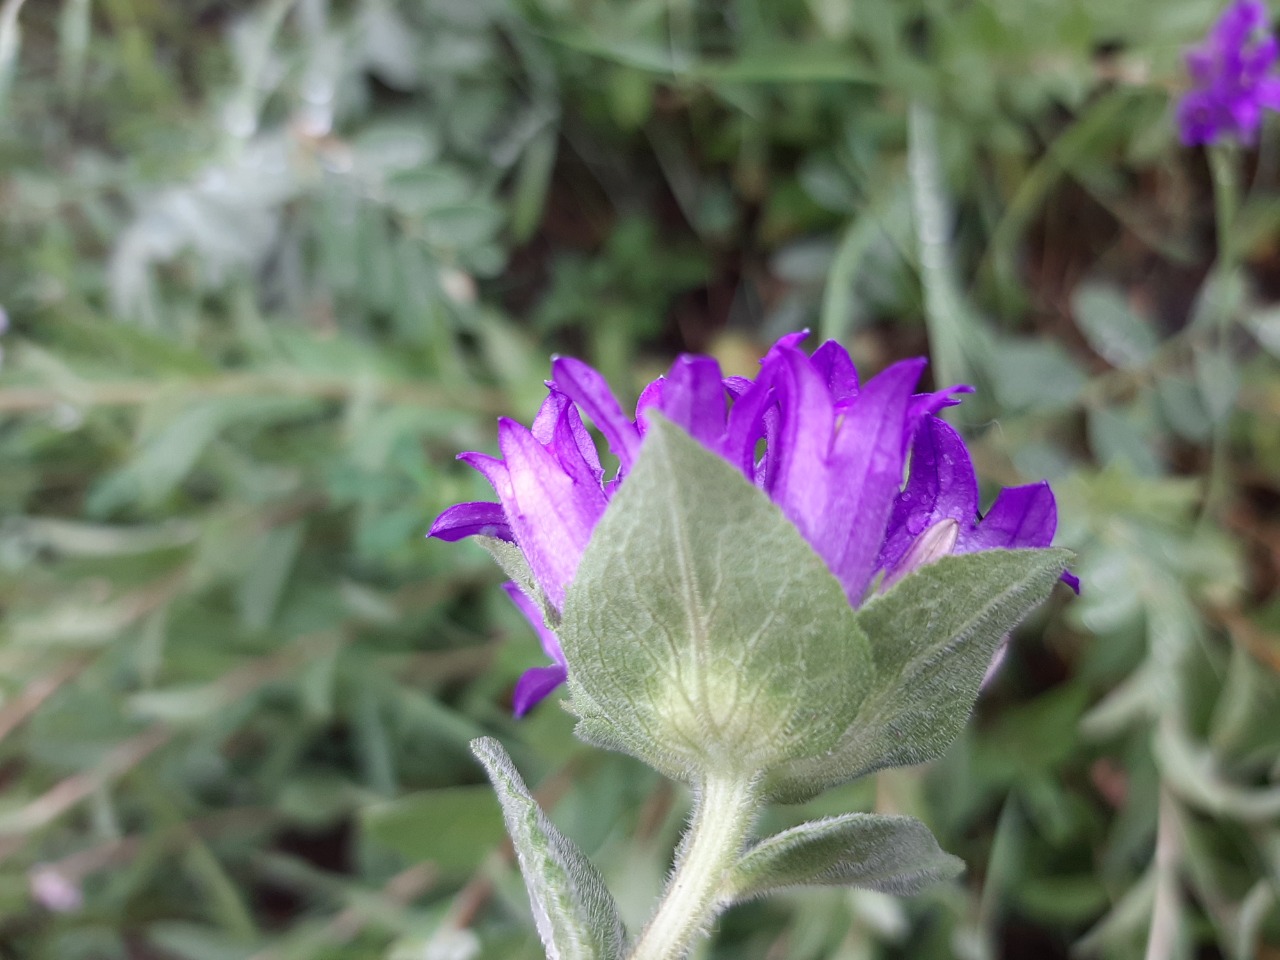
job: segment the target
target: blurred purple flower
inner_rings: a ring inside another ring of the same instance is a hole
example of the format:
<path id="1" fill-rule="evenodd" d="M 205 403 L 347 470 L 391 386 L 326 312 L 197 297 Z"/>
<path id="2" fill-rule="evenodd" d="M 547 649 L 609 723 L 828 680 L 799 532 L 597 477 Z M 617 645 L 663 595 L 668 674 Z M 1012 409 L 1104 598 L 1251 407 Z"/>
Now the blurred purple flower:
<path id="1" fill-rule="evenodd" d="M 601 374 L 575 358 L 554 359 L 548 397 L 530 429 L 508 419 L 499 420 L 500 459 L 474 452 L 459 455 L 491 482 L 500 503 L 462 503 L 442 512 L 428 534 L 449 541 L 472 535 L 495 537 L 518 545 L 553 615 L 558 612 L 597 522 L 638 456 L 647 426 L 644 413 L 655 409 L 744 473 L 780 507 L 840 581 L 852 606 L 859 605 L 879 575 L 886 587 L 913 569 L 950 552 L 1049 545 L 1056 526 L 1056 507 L 1047 484 L 1006 489 L 979 523 L 975 473 L 961 438 L 933 414 L 973 388 L 962 385 L 931 393 L 913 393 L 926 363 L 922 358 L 896 363 L 862 386 L 849 354 L 834 340 L 823 344 L 809 357 L 798 347 L 804 332 L 782 337 L 763 359 L 757 378 L 724 377 L 714 358 L 692 355 L 678 357 L 667 376 L 647 385 L 637 403 L 635 419 L 626 416 Z M 528 670 L 517 685 L 514 707 L 522 715 L 564 680 L 567 667 L 551 624 L 545 623 L 539 604 L 510 583 L 506 589 L 534 627 L 553 665 Z M 595 425 L 620 463 L 616 475 L 607 480 L 583 415 Z M 913 467 L 905 490 L 901 487 L 909 456 Z"/>
<path id="2" fill-rule="evenodd" d="M 1194 84 L 1178 104 L 1177 117 L 1181 141 L 1188 146 L 1208 144 L 1230 139 L 1248 145 L 1256 140 L 1263 109 L 1280 110 L 1280 78 L 1272 73 L 1278 54 L 1277 40 L 1270 30 L 1266 9 L 1262 0 L 1238 0 L 1229 5 L 1202 44 L 1186 52 L 1186 66 Z"/>

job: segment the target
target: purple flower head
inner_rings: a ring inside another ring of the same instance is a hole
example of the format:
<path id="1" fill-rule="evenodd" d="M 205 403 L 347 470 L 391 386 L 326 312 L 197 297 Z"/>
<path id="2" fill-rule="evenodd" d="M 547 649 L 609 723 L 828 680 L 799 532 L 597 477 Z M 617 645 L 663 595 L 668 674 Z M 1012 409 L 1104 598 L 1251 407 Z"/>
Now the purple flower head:
<path id="1" fill-rule="evenodd" d="M 1256 140 L 1263 109 L 1280 110 L 1280 78 L 1272 73 L 1279 51 L 1275 36 L 1271 34 L 1263 0 L 1236 0 L 1224 12 L 1202 44 L 1186 52 L 1186 66 L 1194 84 L 1178 103 L 1177 116 L 1181 141 L 1188 146 L 1210 144 L 1226 139 L 1250 145 Z"/>
<path id="2" fill-rule="evenodd" d="M 989 549 L 1049 546 L 1056 528 L 1056 505 L 1047 483 L 1003 490 L 985 517 L 979 517 L 977 482 L 963 439 L 934 414 L 973 389 L 962 385 L 931 393 L 914 392 L 926 362 L 918 358 L 896 363 L 863 385 L 845 348 L 830 340 L 808 356 L 799 347 L 805 333 L 783 336 L 764 357 L 757 378 L 724 377 L 714 358 L 686 354 L 641 393 L 634 419 L 627 416 L 600 373 L 573 358 L 555 358 L 547 398 L 530 428 L 506 419 L 499 420 L 500 459 L 474 452 L 459 455 L 490 481 L 499 503 L 462 503 L 442 512 L 428 534 L 449 541 L 477 534 L 511 542 L 522 551 L 541 598 L 530 598 L 512 583 L 506 589 L 533 626 L 552 665 L 527 670 L 515 690 L 515 712 L 522 714 L 564 681 L 568 668 L 554 631 L 558 614 L 596 524 L 638 457 L 646 430 L 645 413 L 654 409 L 739 470 L 773 500 L 839 580 L 851 605 L 859 606 L 878 579 L 883 590 L 914 569 L 943 555 Z M 615 476 L 606 478 L 584 416 L 595 426 L 620 464 Z M 912 469 L 904 489 L 902 480 L 909 461 Z"/>

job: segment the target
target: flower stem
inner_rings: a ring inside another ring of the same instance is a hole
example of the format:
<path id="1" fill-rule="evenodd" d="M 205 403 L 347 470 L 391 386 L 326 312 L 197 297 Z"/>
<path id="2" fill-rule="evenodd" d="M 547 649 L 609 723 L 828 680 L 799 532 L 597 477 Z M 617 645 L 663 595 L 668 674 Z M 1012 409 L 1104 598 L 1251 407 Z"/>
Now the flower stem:
<path id="1" fill-rule="evenodd" d="M 709 779 L 697 793 L 690 825 L 677 852 L 676 862 L 660 905 L 632 949 L 627 960 L 682 960 L 724 908 L 724 887 L 727 876 L 740 854 L 758 810 L 758 795 L 755 780 L 729 779 Z"/>
<path id="2" fill-rule="evenodd" d="M 1215 350 L 1225 357 L 1230 356 L 1230 336 L 1234 310 L 1233 289 L 1239 264 L 1233 233 L 1237 211 L 1240 204 L 1239 164 L 1238 151 L 1230 145 L 1219 145 L 1209 149 L 1209 161 L 1213 184 L 1217 249 L 1211 317 L 1216 327 L 1216 335 L 1209 350 Z M 1211 522 L 1221 507 L 1227 491 L 1229 460 L 1229 414 L 1215 419 L 1212 426 L 1210 462 L 1204 498 L 1200 516 L 1201 522 Z"/>

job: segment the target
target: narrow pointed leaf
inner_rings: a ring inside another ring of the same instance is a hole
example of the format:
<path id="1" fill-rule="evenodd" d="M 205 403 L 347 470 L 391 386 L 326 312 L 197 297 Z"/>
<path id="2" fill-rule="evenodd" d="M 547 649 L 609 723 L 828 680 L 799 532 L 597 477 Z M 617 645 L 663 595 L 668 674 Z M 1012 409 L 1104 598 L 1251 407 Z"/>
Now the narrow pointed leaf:
<path id="1" fill-rule="evenodd" d="M 628 752 L 676 779 L 693 780 L 710 771 L 753 774 L 798 757 L 822 757 L 851 722 L 872 679 L 870 649 L 839 583 L 780 509 L 738 471 L 669 422 L 654 416 L 635 466 L 598 525 L 567 595 L 559 636 L 567 660 L 572 707 L 580 719 L 578 734 L 596 744 Z"/>
<path id="2" fill-rule="evenodd" d="M 823 885 L 848 885 L 899 895 L 914 895 L 932 884 L 961 874 L 964 862 L 942 850 L 926 825 L 911 817 L 854 813 L 801 824 L 760 842 L 745 854 L 733 871 L 733 900 L 746 900 L 789 887 Z"/>
<path id="3" fill-rule="evenodd" d="M 536 803 L 503 747 L 491 737 L 473 740 L 470 748 L 484 766 L 497 793 L 531 901 L 538 931 L 550 960 L 620 960 L 626 936 L 613 899 L 595 868 L 575 844 L 556 829 Z"/>
<path id="4" fill-rule="evenodd" d="M 1049 595 L 1072 555 L 1065 549 L 993 550 L 944 557 L 906 577 L 885 594 L 872 599 L 859 610 L 856 617 L 870 641 L 875 665 L 875 685 L 839 743 L 826 757 L 789 764 L 774 777 L 767 790 L 773 799 L 791 803 L 805 800 L 828 788 L 885 767 L 917 764 L 938 757 L 952 743 L 969 716 L 983 678 L 1000 640 Z"/>

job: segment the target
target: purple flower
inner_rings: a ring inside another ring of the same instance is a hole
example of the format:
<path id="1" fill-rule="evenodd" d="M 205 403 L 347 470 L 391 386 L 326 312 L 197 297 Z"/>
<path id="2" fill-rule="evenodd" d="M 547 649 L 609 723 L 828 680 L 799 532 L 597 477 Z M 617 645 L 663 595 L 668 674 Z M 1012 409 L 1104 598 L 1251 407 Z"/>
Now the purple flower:
<path id="1" fill-rule="evenodd" d="M 1226 9 L 1203 43 L 1187 52 L 1186 63 L 1193 85 L 1178 104 L 1177 116 L 1181 140 L 1187 146 L 1210 144 L 1229 139 L 1245 144 L 1254 143 L 1261 123 L 1263 109 L 1280 110 L 1280 78 L 1272 74 L 1278 51 L 1276 37 L 1270 33 L 1266 8 L 1261 0 L 1237 0 Z"/>
<path id="2" fill-rule="evenodd" d="M 856 607 L 879 578 L 883 589 L 917 567 L 943 555 L 995 548 L 1048 547 L 1056 528 L 1056 507 L 1047 483 L 1003 490 L 984 519 L 979 519 L 976 478 L 964 442 L 935 413 L 972 389 L 963 385 L 931 393 L 914 393 L 926 362 L 922 358 L 896 363 L 863 385 L 846 350 L 831 340 L 808 356 L 799 348 L 804 332 L 782 337 L 763 359 L 757 378 L 724 377 L 714 359 L 686 354 L 641 393 L 634 420 L 626 415 L 600 373 L 571 357 L 554 359 L 548 396 L 530 429 L 505 418 L 499 421 L 499 459 L 476 452 L 459 455 L 492 483 L 499 503 L 461 503 L 442 512 L 428 534 L 448 541 L 479 534 L 514 543 L 524 555 L 541 598 L 529 598 L 512 583 L 506 589 L 536 630 L 553 665 L 530 669 L 517 684 L 514 709 L 521 715 L 563 681 L 568 669 L 554 632 L 558 614 L 596 523 L 638 457 L 646 429 L 645 412 L 655 409 L 736 468 L 768 494 L 826 563 Z M 598 429 L 620 464 L 615 476 L 607 480 L 583 415 Z M 904 490 L 901 482 L 910 458 L 912 471 Z"/>

